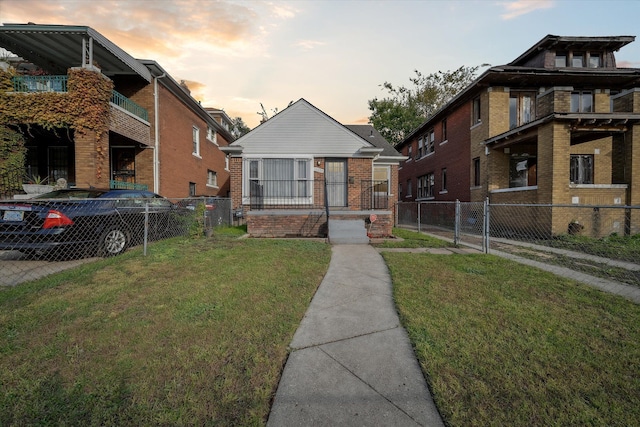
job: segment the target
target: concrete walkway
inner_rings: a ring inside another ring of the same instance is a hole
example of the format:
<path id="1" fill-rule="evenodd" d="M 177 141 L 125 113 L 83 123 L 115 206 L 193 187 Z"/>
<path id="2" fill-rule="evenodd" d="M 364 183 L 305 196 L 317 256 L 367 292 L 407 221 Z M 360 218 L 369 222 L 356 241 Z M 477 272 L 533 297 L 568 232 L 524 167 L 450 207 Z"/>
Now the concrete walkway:
<path id="1" fill-rule="evenodd" d="M 442 420 L 434 404 L 406 333 L 400 324 L 393 301 L 390 275 L 382 258 L 376 249 L 368 245 L 335 245 L 328 271 L 316 293 L 291 343 L 292 351 L 286 364 L 275 398 L 267 426 L 444 426 Z"/>

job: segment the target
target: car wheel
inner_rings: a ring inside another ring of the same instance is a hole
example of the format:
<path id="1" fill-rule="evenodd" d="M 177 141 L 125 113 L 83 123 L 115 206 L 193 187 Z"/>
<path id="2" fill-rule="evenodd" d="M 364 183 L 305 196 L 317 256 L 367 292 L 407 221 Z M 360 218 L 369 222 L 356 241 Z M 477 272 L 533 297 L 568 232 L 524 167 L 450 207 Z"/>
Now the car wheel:
<path id="1" fill-rule="evenodd" d="M 107 257 L 119 255 L 126 250 L 129 240 L 128 235 L 125 231 L 118 227 L 109 227 L 101 236 L 99 242 L 99 255 Z"/>

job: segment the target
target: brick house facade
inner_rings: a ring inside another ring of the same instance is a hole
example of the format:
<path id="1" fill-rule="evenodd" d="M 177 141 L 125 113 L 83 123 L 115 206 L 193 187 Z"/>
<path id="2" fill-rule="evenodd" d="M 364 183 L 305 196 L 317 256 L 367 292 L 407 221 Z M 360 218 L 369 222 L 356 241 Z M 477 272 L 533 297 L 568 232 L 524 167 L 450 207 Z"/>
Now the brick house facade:
<path id="1" fill-rule="evenodd" d="M 391 235 L 395 212 L 398 165 L 403 157 L 370 125 L 343 126 L 305 100 L 301 99 L 222 150 L 228 154 L 231 174 L 231 196 L 234 210 L 245 217 L 249 234 L 258 237 L 323 237 L 327 235 L 327 213 L 331 219 L 365 219 L 368 234 L 373 237 Z"/>
<path id="2" fill-rule="evenodd" d="M 219 149 L 235 139 L 228 127 L 223 125 L 191 96 L 187 87 L 177 82 L 156 61 L 135 59 L 92 28 L 79 26 L 21 24 L 0 25 L 0 46 L 20 57 L 10 58 L 14 71 L 14 96 L 21 96 L 36 101 L 41 96 L 50 96 L 52 92 L 74 96 L 72 87 L 66 88 L 68 70 L 81 69 L 96 73 L 112 83 L 113 91 L 109 107 L 108 131 L 97 140 L 95 132 L 77 127 L 58 128 L 54 125 L 25 122 L 21 124 L 28 152 L 26 166 L 28 172 L 48 177 L 53 182 L 63 177 L 71 186 L 109 188 L 145 188 L 168 197 L 186 197 L 192 195 L 229 196 L 229 175 L 225 156 Z M 66 82 L 58 86 L 55 82 Z"/>
<path id="3" fill-rule="evenodd" d="M 640 205 L 640 69 L 617 68 L 614 53 L 636 38 L 631 36 L 609 37 L 566 37 L 547 35 L 510 64 L 489 68 L 470 85 L 431 117 L 395 148 L 409 157 L 400 167 L 401 201 L 482 201 L 488 198 L 491 203 L 517 203 L 591 205 Z M 553 215 L 547 228 L 553 236 L 567 231 L 565 215 Z M 640 218 L 632 219 L 629 233 L 640 232 Z M 422 149 L 428 143 L 431 129 L 435 130 L 435 143 Z M 581 223 L 589 227 L 590 218 L 581 218 Z M 446 138 L 442 137 L 442 123 L 446 123 Z M 606 234 L 620 230 L 600 230 Z M 610 223 L 625 223 L 625 218 Z"/>

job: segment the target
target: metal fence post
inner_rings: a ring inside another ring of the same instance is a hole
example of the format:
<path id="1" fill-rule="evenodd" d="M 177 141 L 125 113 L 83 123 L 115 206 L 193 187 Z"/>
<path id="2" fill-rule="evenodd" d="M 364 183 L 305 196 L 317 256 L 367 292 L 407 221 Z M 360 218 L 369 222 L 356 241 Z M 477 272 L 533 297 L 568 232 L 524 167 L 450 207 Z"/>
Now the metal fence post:
<path id="1" fill-rule="evenodd" d="M 147 254 L 148 235 L 149 223 L 149 204 L 147 201 L 145 204 L 144 225 L 144 230 L 143 249 L 143 253 L 145 257 Z"/>
<path id="2" fill-rule="evenodd" d="M 483 252 L 487 254 L 489 253 L 490 241 L 490 217 L 489 200 L 487 197 L 484 202 L 484 213 L 483 218 L 484 216 L 483 227 Z"/>
<path id="3" fill-rule="evenodd" d="M 460 211 L 461 207 L 460 200 L 456 199 L 455 205 L 454 234 L 454 245 L 457 247 L 460 241 L 460 227 L 461 213 Z"/>
<path id="4" fill-rule="evenodd" d="M 418 232 L 421 232 L 421 206 L 420 202 L 417 202 L 417 224 Z"/>

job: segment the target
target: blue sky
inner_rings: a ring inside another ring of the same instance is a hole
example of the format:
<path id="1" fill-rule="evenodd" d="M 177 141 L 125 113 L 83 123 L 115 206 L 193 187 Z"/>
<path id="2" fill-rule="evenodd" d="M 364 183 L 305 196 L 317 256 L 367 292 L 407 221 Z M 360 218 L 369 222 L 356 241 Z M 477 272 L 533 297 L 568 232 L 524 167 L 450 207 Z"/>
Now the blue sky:
<path id="1" fill-rule="evenodd" d="M 634 0 L 515 0 L 439 1 L 435 0 L 363 1 L 318 0 L 312 1 L 159 0 L 0 0 L 0 23 L 24 23 L 86 25 L 95 29 L 135 57 L 156 60 L 177 80 L 186 80 L 193 96 L 207 106 L 222 108 L 232 117 L 240 116 L 251 128 L 259 122 L 260 102 L 272 115 L 274 109 L 283 110 L 289 102 L 304 98 L 343 124 L 367 123 L 369 99 L 386 96 L 380 85 L 386 81 L 398 85 L 409 85 L 415 69 L 424 74 L 483 64 L 500 65 L 511 61 L 548 34 L 578 36 L 640 35 L 640 1 Z M 640 67 L 640 39 L 617 52 L 618 66 Z"/>

